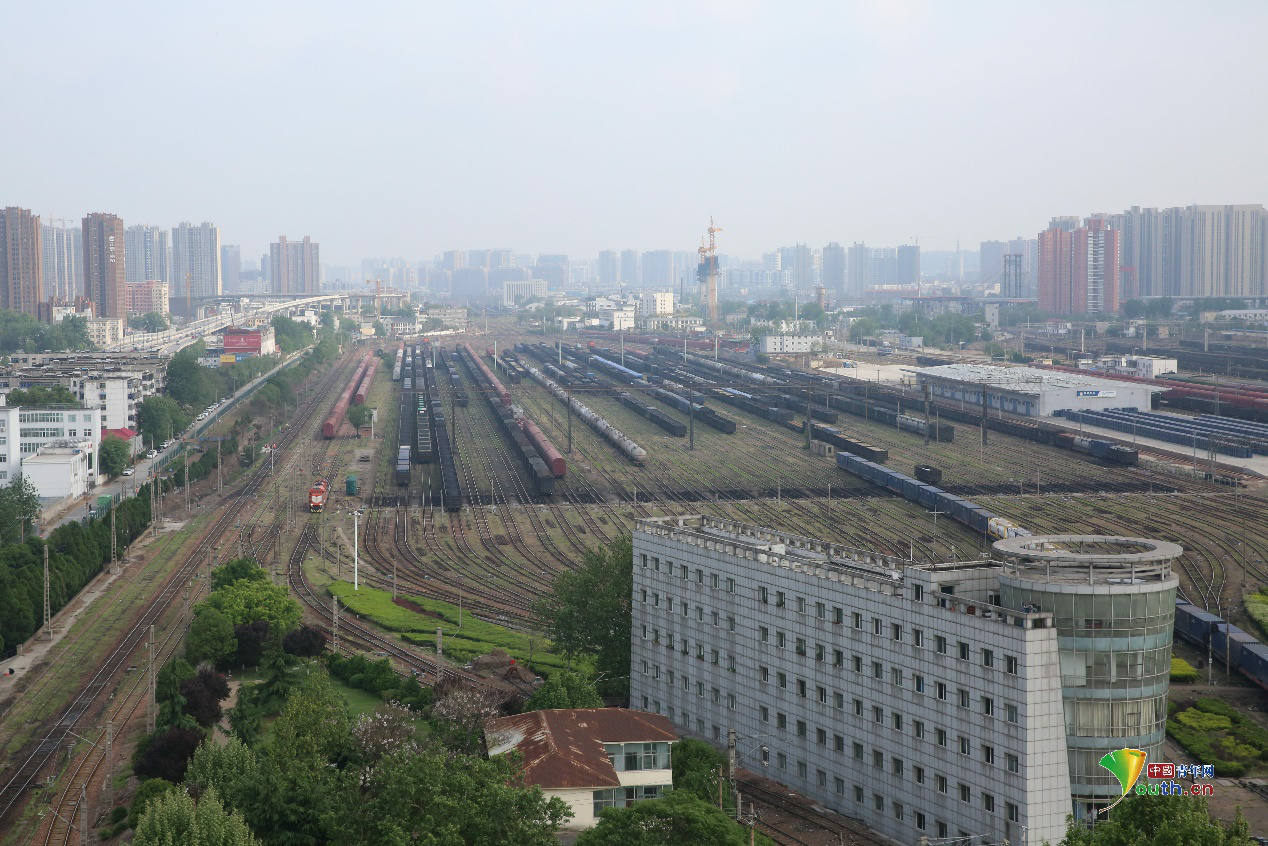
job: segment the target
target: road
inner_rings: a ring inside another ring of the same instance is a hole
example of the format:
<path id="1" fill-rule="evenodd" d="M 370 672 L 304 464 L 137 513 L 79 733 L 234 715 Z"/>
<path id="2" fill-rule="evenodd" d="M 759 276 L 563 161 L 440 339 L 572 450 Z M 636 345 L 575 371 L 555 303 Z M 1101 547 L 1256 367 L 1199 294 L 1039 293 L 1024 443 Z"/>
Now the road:
<path id="1" fill-rule="evenodd" d="M 233 313 L 205 318 L 176 328 L 156 333 L 138 333 L 129 335 L 123 342 L 107 349 L 117 352 L 132 351 L 148 351 L 170 356 L 192 343 L 214 333 L 247 317 L 254 319 L 288 312 L 293 309 L 331 303 L 345 299 L 345 295 L 321 295 L 265 305 L 247 314 Z"/>

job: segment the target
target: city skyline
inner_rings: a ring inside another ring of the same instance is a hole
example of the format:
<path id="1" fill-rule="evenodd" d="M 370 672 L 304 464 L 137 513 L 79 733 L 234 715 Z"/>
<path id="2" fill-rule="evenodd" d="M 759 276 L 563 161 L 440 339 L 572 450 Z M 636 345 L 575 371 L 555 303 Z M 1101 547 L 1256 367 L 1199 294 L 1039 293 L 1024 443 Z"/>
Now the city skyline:
<path id="1" fill-rule="evenodd" d="M 26 34 L 0 61 L 13 79 L 29 75 L 52 43 L 69 59 L 41 72 L 41 84 L 11 89 L 17 147 L 0 165 L 10 204 L 32 209 L 46 221 L 108 208 L 126 221 L 215 220 L 246 257 L 263 255 L 283 232 L 308 232 L 336 265 L 373 255 L 429 256 L 482 243 L 531 244 L 543 253 L 594 254 L 621 239 L 637 250 L 694 249 L 711 213 L 724 229 L 719 250 L 754 257 L 771 242 L 912 244 L 936 250 L 1038 232 L 1054 214 L 1128 208 L 1247 203 L 1268 196 L 1268 174 L 1245 166 L 1261 133 L 1253 36 L 1268 20 L 1268 9 L 1236 2 L 1189 14 L 1181 7 L 1097 6 L 1097 28 L 1086 33 L 1076 8 L 994 10 L 993 6 L 902 3 L 785 7 L 755 3 L 722 10 L 707 4 L 559 10 L 503 6 L 480 20 L 462 8 L 424 7 L 362 12 L 350 28 L 334 5 L 317 3 L 298 18 L 286 10 L 228 5 L 212 27 L 193 9 L 161 7 L 162 15 L 115 14 L 83 4 L 58 21 L 31 6 L 11 9 L 10 24 Z M 238 133 L 204 133 L 196 121 L 163 121 L 150 137 L 124 131 L 124 115 L 81 83 L 93 68 L 108 64 L 121 85 L 150 83 L 159 102 L 185 96 L 184 79 L 217 78 L 201 107 L 235 119 Z M 1051 84 L 1063 73 L 1092 66 L 1119 98 L 1096 123 L 1107 135 L 1148 137 L 1126 156 L 1081 157 L 1089 104 L 1079 86 Z M 73 155 L 81 120 L 96 126 L 94 158 Z M 548 124 L 564 131 L 507 132 L 507 126 Z M 259 98 L 260 90 L 289 91 L 281 104 Z M 1158 65 L 1152 58 L 1172 51 L 1187 61 Z M 427 50 L 412 49 L 416 32 L 430 32 Z M 1152 67 L 1149 84 L 1137 83 L 1141 66 Z M 1042 113 L 1032 103 L 1035 90 L 1045 90 Z M 388 113 L 395 115 L 391 132 L 378 131 Z M 719 50 L 699 50 L 702 35 Z M 180 40 L 156 37 L 179 28 Z"/>

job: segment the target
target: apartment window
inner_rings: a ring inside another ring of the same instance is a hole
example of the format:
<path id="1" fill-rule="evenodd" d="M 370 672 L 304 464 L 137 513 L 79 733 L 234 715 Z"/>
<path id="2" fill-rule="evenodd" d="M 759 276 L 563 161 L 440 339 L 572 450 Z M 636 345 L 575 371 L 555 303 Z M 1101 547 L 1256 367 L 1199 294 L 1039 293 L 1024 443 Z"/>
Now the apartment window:
<path id="1" fill-rule="evenodd" d="M 720 660 L 720 654 L 718 650 L 714 649 L 711 652 L 711 663 L 714 665 L 718 665 Z"/>
<path id="2" fill-rule="evenodd" d="M 923 767 L 918 765 L 913 768 L 913 780 L 918 784 L 925 784 L 925 771 Z"/>
<path id="3" fill-rule="evenodd" d="M 875 617 L 871 619 L 872 621 L 873 634 L 878 635 L 882 634 L 882 622 L 881 618 Z"/>
<path id="4" fill-rule="evenodd" d="M 958 783 L 958 789 L 960 801 L 967 803 L 971 801 L 971 791 L 969 785 L 962 783 Z"/>
<path id="5" fill-rule="evenodd" d="M 1013 803 L 1006 803 L 1006 811 L 1007 819 L 1011 822 L 1019 822 L 1019 809 L 1017 805 Z"/>
<path id="6" fill-rule="evenodd" d="M 883 666 L 881 662 L 877 661 L 872 661 L 873 677 L 877 679 L 883 679 Z"/>
<path id="7" fill-rule="evenodd" d="M 762 722 L 769 722 L 769 709 L 765 706 L 759 706 L 759 712 L 760 718 Z"/>
<path id="8" fill-rule="evenodd" d="M 759 599 L 761 603 L 765 604 L 769 604 L 769 591 L 767 587 L 761 586 L 759 589 Z"/>
<path id="9" fill-rule="evenodd" d="M 937 821 L 936 823 L 937 837 L 941 839 L 946 839 L 948 836 L 948 827 L 946 823 L 942 821 Z"/>
<path id="10" fill-rule="evenodd" d="M 736 587 L 736 583 L 734 578 L 726 578 L 726 591 L 729 593 L 735 593 Z"/>
<path id="11" fill-rule="evenodd" d="M 945 729 L 937 728 L 935 733 L 936 741 L 939 746 L 946 747 L 947 745 L 947 733 Z"/>
<path id="12" fill-rule="evenodd" d="M 844 696 L 842 692 L 833 691 L 833 706 L 838 709 L 843 709 L 844 705 Z"/>
<path id="13" fill-rule="evenodd" d="M 968 709 L 970 696 L 968 690 L 959 687 L 958 692 L 958 699 L 959 707 Z"/>
<path id="14" fill-rule="evenodd" d="M 798 596 L 797 599 L 797 612 L 802 614 L 806 614 L 806 602 L 805 598 Z"/>
<path id="15" fill-rule="evenodd" d="M 884 797 L 880 794 L 873 793 L 873 796 L 875 809 L 880 812 L 884 812 L 885 802 Z"/>
<path id="16" fill-rule="evenodd" d="M 696 653 L 697 659 L 702 660 L 705 658 L 704 652 L 704 647 L 702 643 L 697 643 Z"/>
<path id="17" fill-rule="evenodd" d="M 854 788 L 854 797 L 856 802 L 860 803 L 864 801 L 864 792 L 862 787 L 855 785 Z"/>
<path id="18" fill-rule="evenodd" d="M 642 639 L 648 639 L 648 628 L 645 624 L 641 626 Z"/>
<path id="19" fill-rule="evenodd" d="M 816 602 L 816 614 L 817 618 L 822 619 L 826 619 L 826 607 L 825 603 L 821 602 Z"/>
<path id="20" fill-rule="evenodd" d="M 947 654 L 947 641 L 945 637 L 940 635 L 935 635 L 935 651 L 940 654 Z"/>
<path id="21" fill-rule="evenodd" d="M 944 794 L 948 792 L 948 781 L 946 777 L 940 774 L 935 776 L 935 784 L 937 791 Z"/>
<path id="22" fill-rule="evenodd" d="M 902 625 L 895 623 L 891 625 L 891 636 L 894 641 L 902 641 Z"/>
<path id="23" fill-rule="evenodd" d="M 981 651 L 981 656 L 982 666 L 989 668 L 994 667 L 994 655 L 993 650 L 983 648 Z"/>
<path id="24" fill-rule="evenodd" d="M 852 612 L 852 618 L 853 628 L 858 629 L 862 629 L 862 618 L 861 613 L 857 612 Z"/>
<path id="25" fill-rule="evenodd" d="M 759 629 L 759 642 L 769 642 L 769 629 L 762 625 Z"/>
<path id="26" fill-rule="evenodd" d="M 827 704 L 828 697 L 826 688 L 822 686 L 817 686 L 817 695 L 818 701 L 822 704 Z"/>
<path id="27" fill-rule="evenodd" d="M 795 639 L 795 651 L 798 656 L 807 656 L 807 643 L 805 639 L 800 637 Z"/>
<path id="28" fill-rule="evenodd" d="M 646 589 L 641 589 L 641 602 L 645 605 L 648 601 L 648 593 Z"/>
<path id="29" fill-rule="evenodd" d="M 732 615 L 728 615 L 727 620 L 727 625 L 728 631 L 732 632 L 736 632 L 736 626 L 735 617 Z"/>
<path id="30" fill-rule="evenodd" d="M 982 749 L 982 756 L 985 763 L 992 765 L 995 763 L 995 752 L 993 746 L 987 744 L 983 744 Z"/>
<path id="31" fill-rule="evenodd" d="M 842 625 L 844 621 L 844 612 L 842 608 L 838 607 L 833 607 L 833 623 L 837 625 Z"/>
<path id="32" fill-rule="evenodd" d="M 994 716 L 995 712 L 995 707 L 993 698 L 984 696 L 982 699 L 982 710 L 985 715 L 990 716 Z"/>
<path id="33" fill-rule="evenodd" d="M 874 750 L 873 755 L 873 766 L 876 768 L 883 768 L 884 760 L 883 752 L 879 750 Z"/>
<path id="34" fill-rule="evenodd" d="M 891 760 L 891 772 L 897 777 L 902 778 L 904 774 L 904 761 L 894 756 Z"/>
<path id="35" fill-rule="evenodd" d="M 785 594 L 781 591 L 777 591 L 775 603 L 776 607 L 784 607 L 785 603 Z"/>
<path id="36" fill-rule="evenodd" d="M 852 658 L 852 667 L 854 672 L 859 673 L 861 672 L 862 659 L 861 656 L 853 655 Z"/>
<path id="37" fill-rule="evenodd" d="M 834 734 L 834 751 L 843 753 L 845 750 L 845 740 L 843 736 L 839 734 Z"/>
<path id="38" fill-rule="evenodd" d="M 893 712 L 891 716 L 891 723 L 894 730 L 901 731 L 903 730 L 903 715 L 897 712 Z"/>
<path id="39" fill-rule="evenodd" d="M 822 746 L 826 746 L 827 742 L 827 733 L 825 729 L 821 728 L 816 728 L 816 742 Z"/>
<path id="40" fill-rule="evenodd" d="M 680 565 L 679 571 L 680 579 L 683 580 L 688 580 L 688 567 L 685 565 Z"/>
<path id="41" fill-rule="evenodd" d="M 705 687 L 703 682 L 697 682 L 697 696 L 702 698 L 705 694 Z"/>
<path id="42" fill-rule="evenodd" d="M 844 780 L 838 777 L 834 777 L 834 790 L 836 795 L 843 796 L 845 795 L 845 784 Z"/>
<path id="43" fill-rule="evenodd" d="M 923 739 L 925 735 L 925 726 L 922 720 L 913 720 L 913 733 L 916 738 Z"/>
<path id="44" fill-rule="evenodd" d="M 901 687 L 903 684 L 903 671 L 897 667 L 893 667 L 891 670 L 891 683 Z"/>
<path id="45" fill-rule="evenodd" d="M 659 593 L 653 593 L 653 607 L 660 607 L 660 597 Z"/>
<path id="46" fill-rule="evenodd" d="M 941 682 L 936 682 L 936 694 L 938 699 L 945 701 L 947 698 L 947 687 L 945 683 Z"/>
<path id="47" fill-rule="evenodd" d="M 715 573 L 711 575 L 711 587 L 714 589 L 718 589 L 720 586 L 720 579 L 719 575 Z"/>
<path id="48" fill-rule="evenodd" d="M 765 666 L 759 666 L 759 678 L 762 683 L 769 683 L 769 668 Z"/>
<path id="49" fill-rule="evenodd" d="M 727 657 L 727 670 L 730 672 L 736 672 L 736 667 L 735 656 L 728 654 Z"/>
<path id="50" fill-rule="evenodd" d="M 893 802 L 893 815 L 895 819 L 900 821 L 904 819 L 904 806 L 898 802 Z"/>
<path id="51" fill-rule="evenodd" d="M 860 760 L 862 760 L 864 756 L 864 749 L 861 743 L 856 742 L 852 744 L 852 750 L 853 758 Z"/>
<path id="52" fill-rule="evenodd" d="M 826 660 L 826 647 L 822 644 L 816 644 L 815 653 L 815 660 L 818 662 L 822 662 Z"/>
<path id="53" fill-rule="evenodd" d="M 696 579 L 697 583 L 703 585 L 704 583 L 704 572 L 700 569 L 696 569 Z"/>
<path id="54" fill-rule="evenodd" d="M 912 641 L 914 646 L 919 647 L 923 647 L 923 629 L 912 629 Z"/>
<path id="55" fill-rule="evenodd" d="M 1019 773 L 1019 760 L 1018 756 L 1010 753 L 1006 753 L 1006 767 L 1009 773 Z"/>
<path id="56" fill-rule="evenodd" d="M 913 585 L 913 600 L 918 602 L 923 601 L 924 589 L 923 585 L 915 584 L 917 585 Z"/>
<path id="57" fill-rule="evenodd" d="M 780 770 L 787 770 L 787 759 L 785 753 L 781 752 L 777 754 L 777 765 Z"/>
<path id="58" fill-rule="evenodd" d="M 712 700 L 715 704 L 720 702 L 720 689 L 716 687 L 712 687 Z"/>
<path id="59" fill-rule="evenodd" d="M 672 613 L 674 609 L 674 600 L 672 596 L 666 596 L 666 607 L 668 613 Z"/>
<path id="60" fill-rule="evenodd" d="M 649 665 L 648 661 L 644 660 L 640 663 L 642 663 L 642 670 L 643 674 L 647 674 L 649 671 Z"/>
<path id="61" fill-rule="evenodd" d="M 1014 656 L 1005 656 L 1005 669 L 1008 674 L 1018 674 L 1018 659 Z"/>
<path id="62" fill-rule="evenodd" d="M 689 690 L 690 685 L 689 676 L 686 674 L 682 674 L 682 687 L 684 691 Z"/>
<path id="63" fill-rule="evenodd" d="M 962 642 L 958 642 L 958 656 L 959 660 L 968 661 L 970 656 L 970 648 L 968 643 Z"/>
<path id="64" fill-rule="evenodd" d="M 844 665 L 844 654 L 842 650 L 833 650 L 833 666 L 837 668 L 842 668 Z"/>
<path id="65" fill-rule="evenodd" d="M 920 812 L 915 812 L 915 824 L 917 829 L 922 831 L 926 830 L 926 818 L 924 813 Z"/>
<path id="66" fill-rule="evenodd" d="M 776 646 L 781 649 L 786 648 L 786 639 L 785 635 L 782 631 L 776 630 Z"/>
<path id="67" fill-rule="evenodd" d="M 641 557 L 641 566 L 645 569 L 648 565 L 648 556 L 645 554 L 641 554 L 640 559 Z"/>
<path id="68" fill-rule="evenodd" d="M 713 626 L 715 627 L 719 626 L 720 619 L 719 614 L 716 610 L 711 613 L 711 621 Z"/>
<path id="69" fill-rule="evenodd" d="M 918 693 L 923 693 L 925 688 L 925 682 L 922 675 L 913 675 L 913 689 Z"/>
<path id="70" fill-rule="evenodd" d="M 704 607 L 698 605 L 696 609 L 697 622 L 704 622 Z"/>
<path id="71" fill-rule="evenodd" d="M 967 756 L 971 754 L 970 739 L 960 734 L 958 738 L 960 754 Z"/>
<path id="72" fill-rule="evenodd" d="M 807 684 L 804 680 L 798 679 L 796 684 L 797 696 L 804 698 L 807 694 Z"/>
<path id="73" fill-rule="evenodd" d="M 1006 704 L 1005 708 L 1006 714 L 1006 720 L 1011 723 L 1019 723 L 1019 713 L 1018 706 L 1011 704 Z"/>
<path id="74" fill-rule="evenodd" d="M 785 673 L 781 672 L 777 672 L 777 685 L 782 689 L 787 689 L 787 677 Z"/>
<path id="75" fill-rule="evenodd" d="M 873 706 L 873 718 L 875 723 L 883 723 L 884 709 L 880 706 Z"/>
<path id="76" fill-rule="evenodd" d="M 820 787 L 826 788 L 827 784 L 827 773 L 822 770 L 817 770 L 817 782 Z"/>
<path id="77" fill-rule="evenodd" d="M 862 716 L 863 712 L 863 703 L 861 699 L 854 698 L 853 701 L 854 708 L 854 712 L 856 716 Z"/>
<path id="78" fill-rule="evenodd" d="M 807 723 L 799 719 L 796 723 L 796 733 L 797 737 L 803 738 L 807 737 Z"/>
<path id="79" fill-rule="evenodd" d="M 777 728 L 780 730 L 786 730 L 787 726 L 787 715 L 781 712 L 777 712 Z"/>
<path id="80" fill-rule="evenodd" d="M 769 748 L 765 746 L 761 746 L 761 760 L 764 765 L 769 765 Z"/>
<path id="81" fill-rule="evenodd" d="M 682 615 L 684 618 L 688 617 L 690 607 L 688 602 L 684 601 L 682 602 L 681 611 Z"/>

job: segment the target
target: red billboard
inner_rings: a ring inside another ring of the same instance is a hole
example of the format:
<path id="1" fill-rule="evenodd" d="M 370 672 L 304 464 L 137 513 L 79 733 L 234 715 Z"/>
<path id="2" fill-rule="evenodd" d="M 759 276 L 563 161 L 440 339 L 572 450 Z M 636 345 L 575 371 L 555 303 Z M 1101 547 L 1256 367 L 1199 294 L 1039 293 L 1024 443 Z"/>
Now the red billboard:
<path id="1" fill-rule="evenodd" d="M 254 331 L 232 332 L 226 331 L 224 335 L 224 352 L 248 352 L 259 354 L 261 349 L 261 333 Z"/>

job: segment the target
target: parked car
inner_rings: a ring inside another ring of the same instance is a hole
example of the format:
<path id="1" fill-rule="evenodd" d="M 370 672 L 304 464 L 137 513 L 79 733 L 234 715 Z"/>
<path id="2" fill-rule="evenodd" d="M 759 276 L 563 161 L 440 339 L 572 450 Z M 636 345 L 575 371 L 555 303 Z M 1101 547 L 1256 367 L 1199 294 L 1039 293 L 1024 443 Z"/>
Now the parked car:
<path id="1" fill-rule="evenodd" d="M 197 415 L 196 420 L 200 421 L 205 419 L 208 413 L 204 412 Z"/>
<path id="2" fill-rule="evenodd" d="M 158 455 L 158 451 L 154 449 L 149 449 L 146 454 L 146 457 L 150 459 L 156 458 Z"/>
<path id="3" fill-rule="evenodd" d="M 131 467 L 123 469 L 122 474 L 124 476 L 131 476 L 135 474 L 135 469 Z"/>

